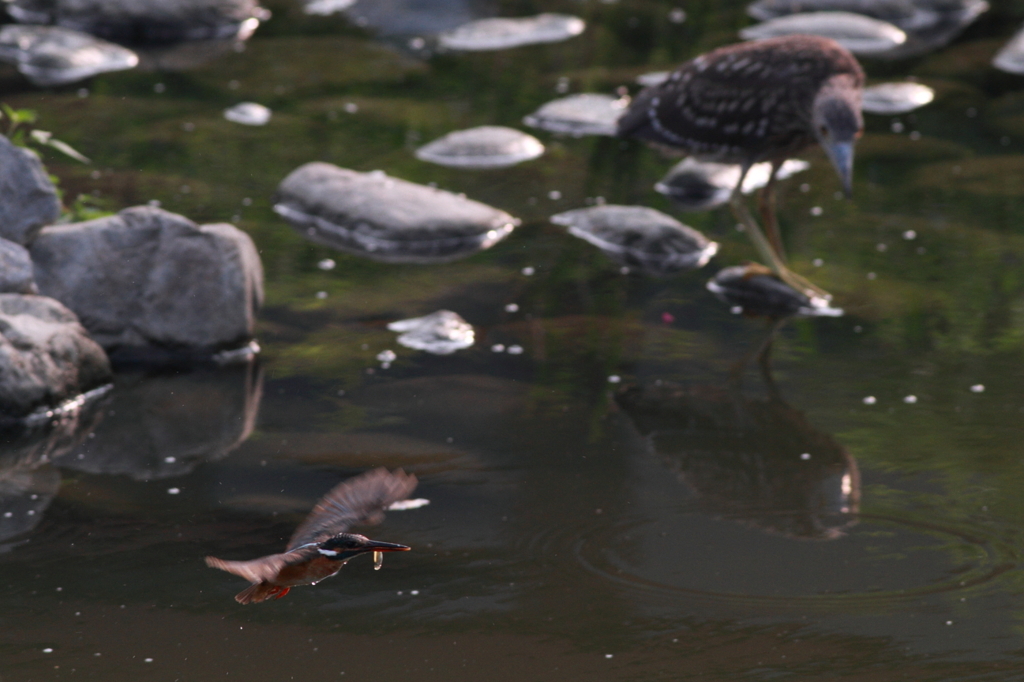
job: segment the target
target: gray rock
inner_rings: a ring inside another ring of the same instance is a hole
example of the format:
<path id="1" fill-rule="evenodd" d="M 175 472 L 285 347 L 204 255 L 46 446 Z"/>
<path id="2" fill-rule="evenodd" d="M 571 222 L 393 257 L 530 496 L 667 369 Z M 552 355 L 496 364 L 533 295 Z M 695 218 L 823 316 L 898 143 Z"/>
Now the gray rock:
<path id="1" fill-rule="evenodd" d="M 710 241 L 701 233 L 654 209 L 638 206 L 604 205 L 574 210 L 551 216 L 551 222 L 568 227 L 569 233 L 598 247 L 615 261 L 653 275 L 669 275 L 683 270 L 703 267 L 718 250 L 718 244 Z"/>
<path id="2" fill-rule="evenodd" d="M 33 84 L 44 87 L 62 85 L 75 82 L 101 73 L 131 69 L 138 65 L 140 58 L 131 50 L 97 38 L 89 34 L 61 27 L 8 25 L 0 28 L 0 60 L 14 64 Z"/>
<path id="3" fill-rule="evenodd" d="M 96 474 L 127 475 L 136 480 L 156 480 L 185 475 L 201 463 L 223 457 L 248 438 L 254 428 L 262 395 L 262 376 L 256 362 L 213 371 L 201 370 L 178 374 L 118 374 L 115 388 L 103 406 L 103 418 L 88 439 L 82 440 L 53 461 L 57 466 Z"/>
<path id="4" fill-rule="evenodd" d="M 253 335 L 255 316 L 262 301 L 262 264 L 249 236 L 227 223 L 199 226 L 182 216 L 151 207 L 133 207 L 112 216 L 81 223 L 51 226 L 42 230 L 30 249 L 39 290 L 73 309 L 96 340 L 108 350 L 129 354 L 154 349 L 216 351 L 245 344 Z"/>
<path id="5" fill-rule="evenodd" d="M 0 419 L 8 422 L 24 419 L 40 408 L 52 408 L 89 390 L 109 382 L 111 377 L 109 361 L 101 348 L 90 338 L 73 313 L 55 300 L 40 296 L 13 294 L 0 294 Z"/>
<path id="6" fill-rule="evenodd" d="M 495 15 L 498 9 L 496 0 L 357 0 L 353 4 L 342 0 L 305 0 L 306 8 L 313 7 L 322 12 L 337 11 L 345 5 L 351 5 L 344 9 L 350 20 L 357 25 L 372 28 L 378 36 L 386 37 L 403 36 L 429 36 L 458 27 L 474 20 Z"/>
<path id="7" fill-rule="evenodd" d="M 519 221 L 503 211 L 452 193 L 390 177 L 379 171 L 362 173 L 314 161 L 292 172 L 279 186 L 273 209 L 310 240 L 346 252 L 384 262 L 401 263 L 436 263 L 458 259 L 488 248 L 507 237 Z"/>
<path id="8" fill-rule="evenodd" d="M 847 12 L 830 12 L 826 11 L 785 15 L 741 30 L 739 35 L 746 40 L 771 38 L 799 34 L 815 35 L 833 39 L 855 54 L 867 56 L 890 52 L 905 43 L 907 39 L 906 33 L 892 24 L 859 14 Z"/>
<path id="9" fill-rule="evenodd" d="M 927 86 L 912 82 L 893 82 L 877 84 L 864 89 L 862 96 L 862 111 L 869 113 L 887 115 L 907 113 L 930 103 L 934 98 L 934 90 Z"/>
<path id="10" fill-rule="evenodd" d="M 505 49 L 534 44 L 559 42 L 581 34 L 585 29 L 586 23 L 576 16 L 548 13 L 544 13 L 530 17 L 480 19 L 441 34 L 439 38 L 439 45 L 447 49 L 465 51 L 484 51 Z"/>
<path id="11" fill-rule="evenodd" d="M 811 299 L 783 282 L 762 265 L 751 264 L 727 267 L 717 273 L 707 284 L 707 289 L 723 302 L 730 306 L 733 313 L 757 317 L 782 318 L 794 316 L 801 317 L 839 317 L 845 313 L 842 309 L 832 308 L 822 298 Z"/>
<path id="12" fill-rule="evenodd" d="M 22 246 L 13 242 L 0 238 L 0 293 L 37 294 L 38 290 L 33 279 L 33 267 L 27 250 Z"/>
<path id="13" fill-rule="evenodd" d="M 256 0 L 8 0 L 7 10 L 16 21 L 33 24 L 53 24 L 123 43 L 154 43 L 234 37 L 242 31 L 251 31 L 260 20 L 269 17 L 269 13 L 258 6 Z"/>
<path id="14" fill-rule="evenodd" d="M 457 314 L 448 310 L 440 310 L 425 316 L 396 321 L 389 324 L 388 330 L 400 332 L 397 342 L 406 347 L 424 351 L 437 355 L 447 355 L 459 350 L 471 347 L 475 341 L 475 333 L 473 327 Z"/>
<path id="15" fill-rule="evenodd" d="M 54 185 L 50 180 L 39 158 L 33 151 L 13 145 L 6 137 L 0 135 L 0 198 L 0 237 L 22 245 L 28 245 L 42 226 L 55 222 L 60 216 L 60 203 Z"/>
<path id="16" fill-rule="evenodd" d="M 518 130 L 501 126 L 480 126 L 474 128 L 452 132 L 416 150 L 416 157 L 425 161 L 451 167 L 470 169 L 487 169 L 508 167 L 541 156 L 545 150 L 544 145 L 534 137 Z"/>
<path id="17" fill-rule="evenodd" d="M 748 13 L 756 19 L 764 21 L 796 13 L 830 11 L 849 12 L 891 23 L 904 31 L 907 37 L 904 43 L 886 52 L 873 54 L 873 58 L 902 59 L 921 55 L 948 44 L 983 13 L 990 9 L 986 0 L 759 0 L 748 7 Z"/>
<path id="18" fill-rule="evenodd" d="M 550 101 L 522 120 L 525 125 L 557 133 L 568 134 L 577 137 L 587 135 L 616 136 L 617 132 L 617 122 L 629 104 L 629 99 L 594 93 L 581 93 Z"/>
<path id="19" fill-rule="evenodd" d="M 673 200 L 676 206 L 685 211 L 699 211 L 708 210 L 728 203 L 732 192 L 739 181 L 742 169 L 739 165 L 700 161 L 694 157 L 688 157 L 671 169 L 662 180 L 655 184 L 655 190 Z M 768 161 L 752 165 L 744 179 L 742 191 L 748 194 L 766 185 L 771 174 L 771 165 Z M 782 164 L 777 173 L 777 179 L 781 180 L 808 169 L 810 165 L 805 161 L 790 158 Z"/>

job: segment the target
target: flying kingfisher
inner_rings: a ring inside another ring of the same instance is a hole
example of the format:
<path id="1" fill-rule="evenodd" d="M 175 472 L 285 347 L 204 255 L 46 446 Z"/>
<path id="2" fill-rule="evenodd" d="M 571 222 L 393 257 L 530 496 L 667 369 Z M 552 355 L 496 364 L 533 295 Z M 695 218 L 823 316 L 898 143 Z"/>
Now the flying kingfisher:
<path id="1" fill-rule="evenodd" d="M 394 503 L 407 498 L 417 485 L 417 478 L 400 470 L 392 472 L 379 468 L 343 482 L 336 486 L 319 501 L 305 521 L 295 531 L 284 553 L 270 555 L 247 561 L 226 561 L 210 556 L 205 559 L 207 566 L 223 570 L 245 578 L 254 584 L 235 596 L 235 600 L 241 604 L 256 603 L 283 597 L 295 586 L 314 585 L 338 572 L 353 557 L 370 552 L 374 554 L 375 569 L 379 569 L 382 562 L 382 552 L 411 550 L 408 546 L 372 540 L 362 535 L 343 532 L 355 524 L 375 523 L 382 519 L 384 510 Z"/>

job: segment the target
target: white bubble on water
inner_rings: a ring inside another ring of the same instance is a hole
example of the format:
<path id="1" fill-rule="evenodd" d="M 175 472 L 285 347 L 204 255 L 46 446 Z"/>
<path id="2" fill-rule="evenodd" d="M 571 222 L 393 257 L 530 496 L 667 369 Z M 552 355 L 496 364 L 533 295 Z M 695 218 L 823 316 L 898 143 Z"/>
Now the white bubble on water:
<path id="1" fill-rule="evenodd" d="M 509 313 L 513 313 L 518 312 L 519 308 L 518 304 L 514 303 L 510 303 L 505 306 L 504 310 Z"/>
<path id="2" fill-rule="evenodd" d="M 397 355 L 393 351 L 388 349 L 389 350 L 384 350 L 377 354 L 376 358 L 379 362 L 384 363 L 389 363 L 393 362 L 397 359 Z"/>
<path id="3" fill-rule="evenodd" d="M 819 206 L 815 206 L 810 209 L 810 214 L 813 216 L 818 217 L 822 215 L 824 210 Z"/>
<path id="4" fill-rule="evenodd" d="M 865 396 L 867 397 L 863 398 L 863 403 L 866 405 L 872 405 L 876 404 L 877 400 L 874 396 Z"/>
<path id="5" fill-rule="evenodd" d="M 914 240 L 917 236 L 916 231 L 912 230 L 905 230 L 902 235 L 903 239 L 908 240 Z"/>
<path id="6" fill-rule="evenodd" d="M 800 455 L 800 459 L 805 461 L 811 459 L 811 454 L 809 453 L 803 453 Z"/>
<path id="7" fill-rule="evenodd" d="M 917 397 L 914 395 L 908 395 L 903 398 L 903 402 L 907 404 L 915 404 L 917 401 Z"/>
<path id="8" fill-rule="evenodd" d="M 180 494 L 181 490 L 178 488 L 174 487 L 167 489 L 167 493 L 171 495 L 176 495 Z"/>
<path id="9" fill-rule="evenodd" d="M 616 384 L 621 382 L 621 377 L 617 375 L 610 375 L 607 379 L 608 383 Z"/>
<path id="10" fill-rule="evenodd" d="M 502 344 L 495 344 L 491 346 L 491 351 L 495 353 L 501 353 L 505 351 L 505 346 Z"/>
<path id="11" fill-rule="evenodd" d="M 526 266 L 521 270 L 521 274 L 525 276 L 531 276 L 535 274 L 535 268 L 530 266 Z"/>
<path id="12" fill-rule="evenodd" d="M 976 384 L 970 387 L 971 392 L 977 393 L 981 393 L 984 392 L 985 388 L 986 387 L 982 384 Z"/>
<path id="13" fill-rule="evenodd" d="M 336 263 L 333 259 L 327 258 L 318 262 L 317 266 L 320 270 L 327 271 L 333 270 L 336 266 Z"/>
<path id="14" fill-rule="evenodd" d="M 510 345 L 507 349 L 507 353 L 511 355 L 521 355 L 524 351 L 523 347 L 519 345 Z"/>

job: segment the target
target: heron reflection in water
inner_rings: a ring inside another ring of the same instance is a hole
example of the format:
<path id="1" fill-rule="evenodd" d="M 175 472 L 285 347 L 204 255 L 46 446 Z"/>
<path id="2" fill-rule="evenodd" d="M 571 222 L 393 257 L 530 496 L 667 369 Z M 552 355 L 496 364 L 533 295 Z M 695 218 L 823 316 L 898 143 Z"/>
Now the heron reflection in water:
<path id="1" fill-rule="evenodd" d="M 802 412 L 785 403 L 771 375 L 769 356 L 773 339 L 780 325 L 774 324 L 764 342 L 733 367 L 733 380 L 728 387 L 700 386 L 686 387 L 659 382 L 653 386 L 624 388 L 615 398 L 647 441 L 648 447 L 698 495 L 701 505 L 712 512 L 764 530 L 798 538 L 833 540 L 856 522 L 860 493 L 860 476 L 855 460 L 832 436 L 813 427 Z M 739 377 L 747 363 L 756 356 L 768 386 L 768 399 L 748 398 L 740 392 Z"/>
<path id="2" fill-rule="evenodd" d="M 680 66 L 665 81 L 642 91 L 618 122 L 618 135 L 635 137 L 709 161 L 741 165 L 740 177 L 731 195 L 731 206 L 769 267 L 782 280 L 817 303 L 825 304 L 832 296 L 786 267 L 786 259 L 775 216 L 774 195 L 777 172 L 784 162 L 815 142 L 821 145 L 838 172 L 846 196 L 851 196 L 854 142 L 862 133 L 861 97 L 865 76 L 854 55 L 834 41 L 816 36 L 797 35 L 726 46 L 700 56 Z M 767 238 L 743 202 L 742 185 L 750 166 L 765 161 L 772 163 L 769 181 L 762 191 L 760 208 Z"/>

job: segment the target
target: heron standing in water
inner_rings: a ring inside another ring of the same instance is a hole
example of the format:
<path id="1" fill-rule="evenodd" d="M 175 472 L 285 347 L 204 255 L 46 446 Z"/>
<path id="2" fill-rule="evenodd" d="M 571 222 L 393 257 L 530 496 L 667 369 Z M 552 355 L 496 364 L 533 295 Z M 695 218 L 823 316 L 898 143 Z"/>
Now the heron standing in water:
<path id="1" fill-rule="evenodd" d="M 742 171 L 731 197 L 732 209 L 773 271 L 792 288 L 824 303 L 832 297 L 786 267 L 786 260 L 774 213 L 774 189 L 776 174 L 781 164 L 815 142 L 822 146 L 839 175 L 846 196 L 851 196 L 854 143 L 862 132 L 861 97 L 865 74 L 852 54 L 833 40 L 814 36 L 796 35 L 726 46 L 700 56 L 680 66 L 662 83 L 643 90 L 618 121 L 618 135 L 634 137 L 685 152 L 705 161 L 740 164 Z M 767 239 L 745 205 L 740 188 L 752 164 L 766 161 L 772 164 L 771 176 L 761 195 L 760 211 L 766 227 Z"/>

